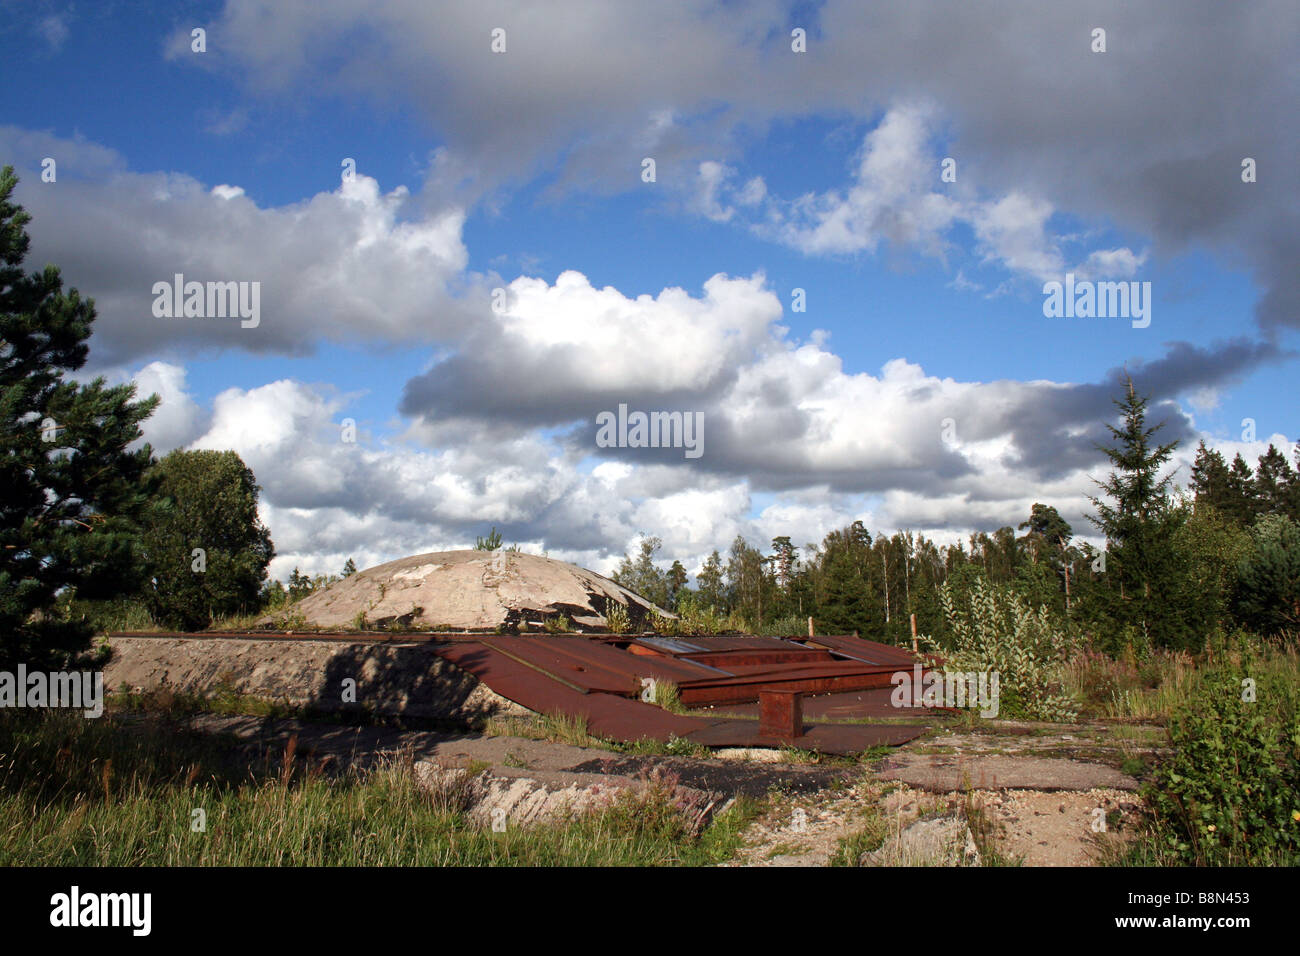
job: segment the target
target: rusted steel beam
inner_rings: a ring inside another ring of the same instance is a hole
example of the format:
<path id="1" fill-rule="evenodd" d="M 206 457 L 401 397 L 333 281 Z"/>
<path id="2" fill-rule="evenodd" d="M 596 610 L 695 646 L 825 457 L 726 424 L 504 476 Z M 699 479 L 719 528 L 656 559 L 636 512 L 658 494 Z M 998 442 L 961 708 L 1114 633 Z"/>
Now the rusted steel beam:
<path id="1" fill-rule="evenodd" d="M 689 706 L 751 701 L 759 699 L 760 692 L 765 689 L 780 689 L 800 692 L 806 694 L 820 694 L 874 689 L 891 686 L 891 671 L 887 673 L 867 673 L 830 677 L 783 680 L 771 674 L 755 682 L 745 683 L 715 684 L 710 686 L 679 686 L 679 695 L 681 702 Z"/>
<path id="2" fill-rule="evenodd" d="M 792 741 L 803 735 L 802 694 L 797 691 L 763 689 L 759 694 L 759 735 Z"/>
<path id="3" fill-rule="evenodd" d="M 814 649 L 793 649 L 789 650 L 723 651 L 684 655 L 681 659 L 718 667 L 726 667 L 733 665 L 796 664 L 831 662 L 836 659 L 828 652 Z"/>

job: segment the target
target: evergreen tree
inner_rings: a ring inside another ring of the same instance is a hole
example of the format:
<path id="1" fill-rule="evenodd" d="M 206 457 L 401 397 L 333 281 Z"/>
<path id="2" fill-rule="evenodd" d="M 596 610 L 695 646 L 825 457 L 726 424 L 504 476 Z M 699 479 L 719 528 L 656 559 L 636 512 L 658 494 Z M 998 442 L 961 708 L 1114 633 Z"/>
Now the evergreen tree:
<path id="1" fill-rule="evenodd" d="M 1191 487 L 1195 497 L 1196 504 L 1212 507 L 1224 515 L 1230 515 L 1233 510 L 1230 496 L 1229 469 L 1221 453 L 1216 450 L 1209 449 L 1203 440 L 1198 444 L 1197 453 L 1191 471 Z"/>
<path id="2" fill-rule="evenodd" d="M 1128 623 L 1156 644 L 1181 647 L 1190 640 L 1168 599 L 1177 589 L 1172 539 L 1179 517 L 1171 507 L 1168 490 L 1173 475 L 1159 476 L 1178 443 L 1153 444 L 1152 438 L 1162 425 L 1146 426 L 1147 399 L 1138 395 L 1131 379 L 1127 378 L 1124 399 L 1115 401 L 1124 419 L 1120 429 L 1108 424 L 1115 445 L 1101 448 L 1113 464 L 1110 476 L 1099 484 L 1106 498 L 1089 496 L 1098 514 L 1090 520 L 1107 536 L 1107 579 L 1119 590 L 1121 623 Z"/>
<path id="3" fill-rule="evenodd" d="M 138 519 L 148 500 L 149 486 L 143 477 L 153 457 L 149 446 L 128 450 L 141 436 L 140 423 L 156 409 L 157 395 L 135 403 L 133 384 L 108 388 L 101 377 L 86 385 L 63 380 L 85 364 L 95 311 L 92 299 L 82 299 L 75 288 L 64 293 L 59 270 L 53 266 L 28 274 L 22 269 L 30 243 L 25 227 L 31 217 L 11 199 L 17 180 L 10 166 L 0 170 L 0 412 L 0 665 L 23 662 L 34 669 L 62 667 L 89 646 L 90 628 L 85 623 L 65 621 L 50 613 L 61 590 L 68 589 L 86 599 L 114 597 L 139 584 Z"/>
<path id="4" fill-rule="evenodd" d="M 294 603 L 311 594 L 315 586 L 312 578 L 301 573 L 298 567 L 294 567 L 290 576 L 287 597 L 289 603 Z"/>
<path id="5" fill-rule="evenodd" d="M 1269 635 L 1282 631 L 1300 629 L 1300 525 L 1283 515 L 1264 516 L 1252 530 L 1253 548 L 1241 560 L 1238 570 L 1237 610 L 1244 620 L 1264 633 Z"/>
<path id="6" fill-rule="evenodd" d="M 872 551 L 872 538 L 860 520 L 855 522 L 847 528 L 830 532 L 824 540 L 820 558 L 822 573 L 822 592 L 814 615 L 817 632 L 830 634 L 858 632 L 863 637 L 883 628 L 883 605 L 873 580 L 875 566 L 879 559 Z"/>
<path id="7" fill-rule="evenodd" d="M 357 568 L 353 559 L 349 556 L 341 572 L 341 577 L 345 578 L 349 577 L 357 572 Z"/>
<path id="8" fill-rule="evenodd" d="M 1221 511 L 1240 527 L 1247 528 L 1252 525 L 1258 512 L 1254 480 L 1250 467 L 1239 452 L 1234 459 L 1228 475 L 1226 496 Z"/>
<path id="9" fill-rule="evenodd" d="M 1035 564 L 1041 554 L 1062 577 L 1062 585 L 1065 596 L 1065 609 L 1068 613 L 1070 605 L 1071 565 L 1069 558 L 1069 543 L 1073 535 L 1071 526 L 1063 519 L 1055 508 L 1039 503 L 1034 503 L 1028 520 L 1019 525 L 1020 530 L 1029 529 L 1025 537 L 1035 557 Z"/>
<path id="10" fill-rule="evenodd" d="M 780 536 L 772 539 L 773 558 L 777 583 L 783 590 L 789 588 L 798 560 L 798 551 L 791 543 L 791 539 L 787 536 Z"/>
<path id="11" fill-rule="evenodd" d="M 687 583 L 689 577 L 684 567 L 679 560 L 674 560 L 666 575 L 666 583 L 668 587 L 669 599 L 671 603 L 671 607 L 676 608 L 677 598 Z"/>
<path id="12" fill-rule="evenodd" d="M 1285 515 L 1297 520 L 1300 516 L 1291 513 L 1293 502 L 1293 486 L 1296 476 L 1285 456 L 1270 443 L 1266 453 L 1259 457 L 1254 480 L 1256 515 Z"/>

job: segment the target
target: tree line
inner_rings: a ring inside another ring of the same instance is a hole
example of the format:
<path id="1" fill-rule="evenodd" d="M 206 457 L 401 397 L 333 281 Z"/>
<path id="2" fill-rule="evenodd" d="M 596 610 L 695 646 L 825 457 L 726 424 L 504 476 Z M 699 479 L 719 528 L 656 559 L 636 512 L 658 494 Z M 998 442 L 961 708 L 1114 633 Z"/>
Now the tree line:
<path id="1" fill-rule="evenodd" d="M 1157 443 L 1158 427 L 1147 424 L 1147 403 L 1128 378 L 1116 403 L 1120 426 L 1108 425 L 1112 439 L 1104 449 L 1112 469 L 1092 498 L 1092 522 L 1105 542 L 1104 550 L 1075 541 L 1075 532 L 1054 507 L 1036 502 L 1020 524 L 971 534 L 968 541 L 942 545 L 911 531 L 872 535 L 859 520 L 799 549 L 788 536 L 774 538 L 767 553 L 738 535 L 725 557 L 716 550 L 705 560 L 692 588 L 679 560 L 663 571 L 655 561 L 663 545 L 658 537 L 643 538 L 637 554 L 625 556 L 613 578 L 699 627 L 790 635 L 806 634 L 808 616 L 819 633 L 854 633 L 888 643 L 909 644 L 913 614 L 918 633 L 942 639 L 948 630 L 941 597 L 945 588 L 961 603 L 979 580 L 1015 593 L 1029 606 L 1048 608 L 1058 623 L 1096 648 L 1114 653 L 1126 646 L 1199 650 L 1211 634 L 1243 628 L 1268 635 L 1300 629 L 1300 446 L 1294 466 L 1271 444 L 1253 471 L 1239 454 L 1229 467 L 1220 453 L 1200 442 L 1187 489 L 1176 489 L 1165 470 L 1177 443 Z"/>

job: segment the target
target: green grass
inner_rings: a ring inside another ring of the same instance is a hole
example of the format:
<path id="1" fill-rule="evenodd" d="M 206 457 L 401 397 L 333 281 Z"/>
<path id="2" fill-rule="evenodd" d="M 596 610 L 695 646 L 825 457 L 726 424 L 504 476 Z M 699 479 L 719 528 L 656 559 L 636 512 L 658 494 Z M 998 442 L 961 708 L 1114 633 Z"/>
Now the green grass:
<path id="1" fill-rule="evenodd" d="M 827 864 L 834 867 L 858 867 L 863 854 L 881 848 L 888 834 L 888 826 L 884 819 L 875 809 L 871 807 L 862 826 L 849 835 L 841 839 Z"/>
<path id="2" fill-rule="evenodd" d="M 590 734 L 587 729 L 587 722 L 585 716 L 556 713 L 552 715 L 491 717 L 485 723 L 484 732 L 492 736 L 503 736 L 563 743 L 578 747 L 613 749 L 615 745 Z"/>
<path id="3" fill-rule="evenodd" d="M 155 718 L 85 720 L 79 716 L 27 712 L 0 716 L 0 865 L 183 866 L 409 866 L 522 865 L 526 866 L 709 865 L 728 859 L 739 847 L 742 833 L 762 807 L 753 801 L 737 801 L 697 836 L 678 807 L 672 783 L 653 782 L 640 792 L 625 791 L 607 807 L 570 820 L 497 833 L 471 819 L 464 778 L 432 788 L 417 786 L 412 762 L 396 759 L 370 772 L 330 776 L 297 752 L 293 741 L 278 760 L 257 768 L 242 764 L 230 744 Z M 194 831 L 195 809 L 206 814 L 205 828 Z"/>

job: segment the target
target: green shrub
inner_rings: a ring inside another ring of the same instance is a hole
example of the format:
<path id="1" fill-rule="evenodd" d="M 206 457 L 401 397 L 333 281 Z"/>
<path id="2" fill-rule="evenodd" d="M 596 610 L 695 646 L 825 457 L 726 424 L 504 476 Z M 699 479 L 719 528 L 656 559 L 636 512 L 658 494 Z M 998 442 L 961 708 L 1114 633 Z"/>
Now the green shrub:
<path id="1" fill-rule="evenodd" d="M 547 633 L 558 634 L 572 632 L 573 626 L 570 618 L 566 615 L 560 614 L 560 615 L 544 619 L 543 624 L 544 629 Z"/>
<path id="2" fill-rule="evenodd" d="M 626 633 L 630 627 L 628 611 L 624 605 L 614 600 L 607 600 L 605 610 L 606 623 L 610 632 L 616 634 Z"/>
<path id="3" fill-rule="evenodd" d="M 666 618 L 657 615 L 654 624 L 656 632 L 668 636 L 715 635 L 725 632 L 728 628 L 728 621 L 712 606 L 706 606 L 701 598 L 692 592 L 684 591 L 678 593 L 676 619 Z"/>
<path id="4" fill-rule="evenodd" d="M 940 588 L 940 599 L 953 643 L 952 649 L 943 649 L 927 636 L 924 640 L 931 650 L 943 657 L 945 670 L 959 672 L 996 672 L 999 676 L 999 716 L 1049 720 L 1073 720 L 1077 714 L 1077 702 L 1064 692 L 1064 662 L 1072 646 L 1069 636 L 1056 624 L 1046 606 L 1031 610 L 1013 590 L 1005 586 L 992 585 L 981 578 L 975 581 L 962 601 L 948 582 Z"/>
<path id="5" fill-rule="evenodd" d="M 1171 864 L 1230 865 L 1270 864 L 1295 865 L 1300 862 L 1300 720 L 1297 716 L 1294 688 L 1285 689 L 1278 680 L 1256 677 L 1255 701 L 1244 700 L 1243 681 L 1253 674 L 1268 674 L 1246 663 L 1223 666 L 1204 679 L 1197 693 L 1171 716 L 1169 734 L 1174 753 L 1144 786 L 1143 794 L 1148 810 L 1147 825 L 1157 859 Z"/>
<path id="6" fill-rule="evenodd" d="M 790 615 L 764 624 L 758 630 L 758 634 L 766 636 L 783 637 L 798 637 L 807 635 L 807 618 L 796 615 Z"/>

